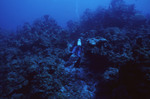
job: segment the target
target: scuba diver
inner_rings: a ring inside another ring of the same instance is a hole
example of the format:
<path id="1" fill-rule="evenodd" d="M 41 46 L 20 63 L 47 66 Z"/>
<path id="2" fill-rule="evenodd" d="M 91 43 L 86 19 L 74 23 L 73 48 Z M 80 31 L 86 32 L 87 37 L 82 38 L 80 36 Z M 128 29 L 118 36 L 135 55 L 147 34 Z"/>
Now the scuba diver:
<path id="1" fill-rule="evenodd" d="M 77 45 L 73 47 L 73 50 L 71 51 L 71 55 L 65 66 L 73 66 L 77 68 L 79 67 L 81 58 L 82 50 L 82 45 L 80 37 L 77 42 Z"/>
<path id="2" fill-rule="evenodd" d="M 82 49 L 81 47 L 82 45 L 80 37 L 77 42 L 77 45 L 73 48 L 72 53 L 73 54 L 78 55 L 76 56 L 81 57 L 81 53 Z"/>

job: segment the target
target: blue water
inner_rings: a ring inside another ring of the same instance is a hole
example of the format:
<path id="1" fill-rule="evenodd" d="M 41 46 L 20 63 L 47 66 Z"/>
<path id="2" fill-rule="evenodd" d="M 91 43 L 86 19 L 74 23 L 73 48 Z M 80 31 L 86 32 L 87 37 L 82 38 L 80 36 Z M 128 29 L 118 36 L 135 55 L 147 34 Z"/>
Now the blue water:
<path id="1" fill-rule="evenodd" d="M 58 23 L 60 25 L 63 27 L 65 27 L 68 20 L 79 20 L 79 18 L 82 14 L 84 11 L 84 10 L 88 8 L 93 10 L 97 8 L 98 6 L 102 6 L 106 8 L 107 8 L 110 3 L 110 0 L 0 0 L 0 27 L 9 30 L 16 30 L 17 27 L 21 25 L 25 22 L 29 22 L 32 23 L 32 21 L 46 14 L 48 14 L 52 16 Z M 136 8 L 144 13 L 148 14 L 150 10 L 149 3 L 150 5 L 150 1 L 148 0 L 125 0 L 126 2 L 130 4 L 133 3 L 136 5 Z"/>
<path id="2" fill-rule="evenodd" d="M 0 0 L 0 99 L 149 99 L 150 94 L 150 13 L 149 0 Z"/>

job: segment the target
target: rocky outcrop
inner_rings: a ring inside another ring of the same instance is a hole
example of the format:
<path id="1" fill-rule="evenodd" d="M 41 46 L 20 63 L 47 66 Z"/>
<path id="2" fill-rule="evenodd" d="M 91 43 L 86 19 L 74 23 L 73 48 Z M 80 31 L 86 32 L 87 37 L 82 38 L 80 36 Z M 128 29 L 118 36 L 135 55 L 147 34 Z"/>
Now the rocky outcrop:
<path id="1" fill-rule="evenodd" d="M 123 3 L 122 0 L 114 0 L 112 1 L 113 7 L 106 9 L 101 9 L 94 12 L 86 11 L 83 18 L 80 22 L 75 22 L 69 25 L 70 29 L 66 30 L 57 25 L 54 19 L 51 18 L 47 15 L 42 18 L 37 20 L 31 25 L 29 23 L 25 23 L 23 27 L 14 34 L 5 33 L 4 31 L 0 31 L 0 98 L 21 98 L 23 97 L 28 99 L 33 98 L 37 98 L 46 99 L 50 98 L 55 99 L 89 99 L 93 98 L 100 99 L 149 99 L 150 87 L 149 83 L 150 81 L 150 37 L 150 28 L 149 19 L 147 19 L 142 15 L 137 15 L 133 5 L 120 4 L 123 6 L 118 5 L 120 1 Z M 77 55 L 71 53 L 73 44 L 77 38 L 81 38 L 82 44 L 82 50 L 80 59 Z M 119 9 L 115 8 L 122 7 Z"/>

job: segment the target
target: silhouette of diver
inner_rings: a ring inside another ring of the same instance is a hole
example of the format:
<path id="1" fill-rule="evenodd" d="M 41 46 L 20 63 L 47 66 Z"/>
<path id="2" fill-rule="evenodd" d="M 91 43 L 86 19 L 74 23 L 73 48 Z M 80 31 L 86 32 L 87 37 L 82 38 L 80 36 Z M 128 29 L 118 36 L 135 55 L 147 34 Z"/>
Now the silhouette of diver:
<path id="1" fill-rule="evenodd" d="M 81 49 L 82 51 L 81 47 L 82 43 L 81 44 L 81 39 L 78 39 L 77 44 L 74 48 L 73 47 L 72 54 L 78 55 L 76 56 L 81 57 Z"/>
<path id="2" fill-rule="evenodd" d="M 82 47 L 80 46 L 82 46 L 81 39 L 78 39 L 76 47 L 75 45 L 71 53 L 71 55 L 67 63 L 66 62 L 66 66 L 73 66 L 78 68 L 80 64 L 81 56 Z"/>

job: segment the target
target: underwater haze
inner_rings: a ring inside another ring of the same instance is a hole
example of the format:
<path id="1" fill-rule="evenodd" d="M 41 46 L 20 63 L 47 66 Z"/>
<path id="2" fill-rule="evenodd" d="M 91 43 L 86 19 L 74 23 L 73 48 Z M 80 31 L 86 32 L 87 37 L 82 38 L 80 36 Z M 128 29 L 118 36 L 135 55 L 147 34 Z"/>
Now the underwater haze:
<path id="1" fill-rule="evenodd" d="M 84 10 L 88 8 L 93 10 L 97 8 L 98 6 L 102 6 L 107 8 L 109 5 L 111 0 L 20 0 L 1 0 L 0 3 L 0 27 L 5 29 L 12 30 L 16 30 L 17 26 L 19 26 L 23 24 L 25 22 L 30 22 L 30 23 L 37 18 L 38 18 L 46 14 L 48 14 L 54 18 L 62 27 L 65 27 L 68 20 L 78 20 L 84 11 Z M 150 6 L 149 8 L 150 1 L 148 0 L 124 0 L 128 3 L 133 3 L 136 5 L 137 9 L 143 11 L 144 13 L 148 13 L 150 10 Z"/>
<path id="2" fill-rule="evenodd" d="M 150 99 L 150 13 L 149 0 L 0 0 L 0 99 Z"/>

